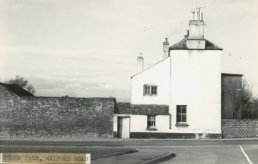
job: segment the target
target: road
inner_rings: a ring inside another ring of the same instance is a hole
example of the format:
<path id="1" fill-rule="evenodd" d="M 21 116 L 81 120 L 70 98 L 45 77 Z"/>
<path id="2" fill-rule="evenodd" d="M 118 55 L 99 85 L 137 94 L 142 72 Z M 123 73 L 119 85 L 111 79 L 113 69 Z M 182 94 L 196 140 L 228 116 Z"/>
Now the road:
<path id="1" fill-rule="evenodd" d="M 96 147 L 100 149 L 105 149 L 124 148 L 130 148 L 139 150 L 138 155 L 137 153 L 133 153 L 129 155 L 123 155 L 111 157 L 107 157 L 106 159 L 97 160 L 92 163 L 103 163 L 100 161 L 106 161 L 106 163 L 113 163 L 116 161 L 127 160 L 133 161 L 130 163 L 139 163 L 139 160 L 131 160 L 137 158 L 142 159 L 140 152 L 145 155 L 149 152 L 151 153 L 156 152 L 163 153 L 172 152 L 177 155 L 170 160 L 162 162 L 162 164 L 168 164 L 172 163 L 185 164 L 191 163 L 192 164 L 198 163 L 199 164 L 205 164 L 209 163 L 214 164 L 252 164 L 258 163 L 258 139 L 251 139 L 229 140 L 120 140 L 117 139 L 113 140 L 94 140 L 90 141 L 70 142 L 27 142 L 23 141 L 19 142 L 2 141 L 0 145 L 0 152 L 30 152 L 38 152 L 87 152 L 91 148 Z"/>
<path id="2" fill-rule="evenodd" d="M 148 149 L 156 149 L 175 153 L 176 157 L 170 160 L 163 162 L 160 163 L 163 164 L 168 164 L 172 163 L 181 164 L 253 164 L 258 163 L 258 144 L 254 145 L 226 145 L 196 146 L 178 146 L 156 147 L 145 147 Z M 240 146 L 241 146 L 245 154 L 241 150 Z M 246 159 L 245 153 L 248 157 Z"/>

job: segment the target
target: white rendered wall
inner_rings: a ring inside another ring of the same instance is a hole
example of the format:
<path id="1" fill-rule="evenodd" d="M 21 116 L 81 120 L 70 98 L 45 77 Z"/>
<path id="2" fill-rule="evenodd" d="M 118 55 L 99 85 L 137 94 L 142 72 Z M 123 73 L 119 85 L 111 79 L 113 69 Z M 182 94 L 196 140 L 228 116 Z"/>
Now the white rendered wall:
<path id="1" fill-rule="evenodd" d="M 156 126 L 157 132 L 168 132 L 170 129 L 169 130 L 170 126 L 170 117 L 172 116 L 166 115 L 157 115 L 156 118 Z"/>
<path id="2" fill-rule="evenodd" d="M 132 95 L 131 104 L 169 104 L 170 115 L 172 113 L 172 118 L 171 129 L 169 129 L 169 119 L 164 119 L 162 125 L 157 122 L 158 132 L 185 133 L 221 133 L 221 50 L 174 50 L 170 52 L 170 57 L 157 64 L 132 78 Z M 184 127 L 176 126 L 176 105 L 187 105 L 187 121 L 188 127 Z M 151 83 L 158 86 L 158 96 L 143 96 L 143 85 Z M 146 125 L 142 126 L 140 122 L 147 122 L 147 116 L 142 116 L 142 119 L 132 119 L 131 121 L 133 125 L 133 130 L 139 132 L 146 132 Z"/>
<path id="3" fill-rule="evenodd" d="M 156 131 L 151 131 L 147 130 L 147 115 L 139 115 L 121 114 L 116 114 L 114 115 L 113 126 L 113 131 L 116 132 L 117 132 L 117 117 L 126 116 L 130 117 L 130 132 L 164 132 L 164 133 L 169 131 L 169 124 L 170 116 L 168 115 L 157 115 L 156 118 Z"/>
<path id="4" fill-rule="evenodd" d="M 170 76 L 170 58 L 167 58 L 148 69 L 135 76 L 132 77 L 132 84 L 131 103 L 134 104 L 169 104 Z M 144 96 L 143 93 L 143 85 L 145 84 L 150 84 L 157 85 L 158 87 L 157 91 L 157 95 L 149 96 Z"/>
<path id="5" fill-rule="evenodd" d="M 221 51 L 215 50 L 175 50 L 170 52 L 171 60 L 171 97 L 170 112 L 172 115 L 172 131 L 182 132 L 197 133 L 221 133 Z M 176 105 L 187 105 L 187 121 L 188 127 L 181 127 L 175 126 L 176 122 Z"/>
<path id="6" fill-rule="evenodd" d="M 145 132 L 147 128 L 147 115 L 131 115 L 131 132 Z"/>

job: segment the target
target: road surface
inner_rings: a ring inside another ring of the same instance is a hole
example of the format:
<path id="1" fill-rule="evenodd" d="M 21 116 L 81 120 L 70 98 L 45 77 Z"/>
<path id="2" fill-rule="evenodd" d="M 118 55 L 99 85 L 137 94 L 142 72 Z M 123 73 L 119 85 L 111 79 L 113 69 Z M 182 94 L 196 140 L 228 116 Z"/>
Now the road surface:
<path id="1" fill-rule="evenodd" d="M 91 148 L 96 148 L 105 150 L 117 148 L 130 148 L 139 150 L 139 152 L 117 156 L 104 158 L 97 160 L 93 160 L 92 163 L 98 164 L 105 160 L 105 164 L 118 162 L 116 161 L 128 161 L 126 163 L 142 163 L 147 155 L 151 156 L 158 152 L 160 155 L 169 152 L 176 154 L 176 156 L 169 160 L 160 163 L 165 164 L 175 163 L 182 164 L 210 164 L 253 164 L 258 163 L 258 139 L 250 139 L 228 140 L 149 140 L 122 140 L 114 139 L 112 140 L 98 140 L 74 142 L 59 142 L 55 141 L 49 142 L 46 141 L 42 142 L 30 141 L 32 142 L 22 141 L 18 142 L 8 141 L 1 141 L 0 148 L 1 152 L 67 152 L 87 152 Z"/>

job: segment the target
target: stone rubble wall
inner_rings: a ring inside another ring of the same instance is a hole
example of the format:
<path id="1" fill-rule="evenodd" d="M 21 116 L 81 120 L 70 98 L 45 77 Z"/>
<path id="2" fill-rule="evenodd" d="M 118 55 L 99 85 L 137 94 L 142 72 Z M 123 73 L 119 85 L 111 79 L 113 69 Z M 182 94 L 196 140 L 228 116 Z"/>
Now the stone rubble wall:
<path id="1" fill-rule="evenodd" d="M 115 98 L 84 98 L 62 97 L 19 97 L 14 95 L 3 87 L 0 87 L 0 138 L 31 138 L 74 138 L 109 138 L 113 136 L 113 113 L 116 107 L 116 102 Z"/>
<path id="2" fill-rule="evenodd" d="M 247 138 L 258 137 L 258 119 L 222 119 L 222 134 L 223 138 Z"/>

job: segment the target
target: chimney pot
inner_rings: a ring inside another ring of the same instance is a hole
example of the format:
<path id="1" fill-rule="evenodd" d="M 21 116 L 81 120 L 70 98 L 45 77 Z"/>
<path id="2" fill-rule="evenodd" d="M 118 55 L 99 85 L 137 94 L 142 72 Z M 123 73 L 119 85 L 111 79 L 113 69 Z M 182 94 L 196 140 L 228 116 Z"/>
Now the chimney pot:
<path id="1" fill-rule="evenodd" d="M 167 58 L 169 55 L 169 45 L 168 38 L 165 38 L 165 42 L 163 42 L 163 59 Z"/>
<path id="2" fill-rule="evenodd" d="M 141 52 L 140 54 L 139 52 L 139 56 L 137 58 L 137 72 L 139 73 L 143 71 L 144 69 L 144 59 Z"/>

